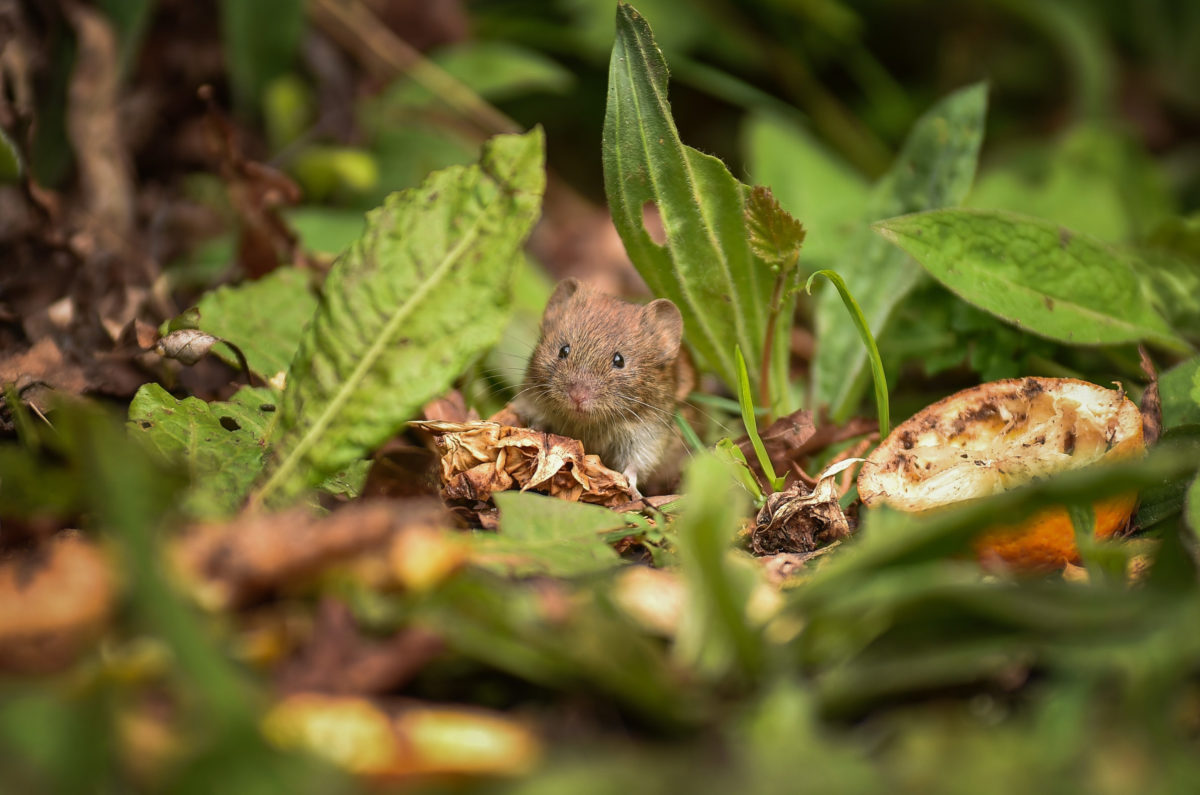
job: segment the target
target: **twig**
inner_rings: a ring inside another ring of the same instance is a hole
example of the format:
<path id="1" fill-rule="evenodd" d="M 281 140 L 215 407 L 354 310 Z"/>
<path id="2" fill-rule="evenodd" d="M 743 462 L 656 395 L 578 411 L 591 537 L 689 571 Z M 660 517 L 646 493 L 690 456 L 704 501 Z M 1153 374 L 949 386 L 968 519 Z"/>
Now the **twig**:
<path id="1" fill-rule="evenodd" d="M 520 132 L 522 127 L 485 100 L 469 87 L 426 58 L 412 46 L 394 34 L 362 3 L 343 0 L 311 0 L 308 7 L 313 20 L 365 68 L 381 78 L 389 80 L 400 75 L 407 75 L 455 111 L 489 134 Z"/>

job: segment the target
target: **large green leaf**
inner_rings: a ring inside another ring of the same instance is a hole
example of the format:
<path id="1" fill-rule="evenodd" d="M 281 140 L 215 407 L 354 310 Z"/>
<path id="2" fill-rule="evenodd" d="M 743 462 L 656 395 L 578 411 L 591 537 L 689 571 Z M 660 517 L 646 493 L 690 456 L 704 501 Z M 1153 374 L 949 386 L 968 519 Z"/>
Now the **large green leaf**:
<path id="1" fill-rule="evenodd" d="M 200 314 L 198 326 L 201 330 L 227 340 L 242 350 L 251 369 L 266 380 L 286 371 L 297 349 L 304 327 L 317 308 L 318 299 L 309 285 L 309 277 L 306 272 L 286 265 L 256 281 L 221 287 L 205 294 L 197 304 Z M 238 366 L 237 360 L 222 346 L 215 346 L 212 350 L 233 366 Z"/>
<path id="2" fill-rule="evenodd" d="M 526 134 L 497 136 L 487 145 L 479 165 L 452 167 L 431 175 L 421 188 L 395 193 L 369 215 L 364 236 L 340 257 L 325 282 L 321 304 L 306 329 L 290 370 L 275 431 L 269 472 L 255 495 L 256 502 L 279 503 L 374 448 L 398 430 L 425 401 L 443 391 L 474 356 L 497 341 L 509 313 L 512 270 L 521 257 L 520 248 L 537 215 L 545 182 L 541 128 Z"/>
<path id="3" fill-rule="evenodd" d="M 499 573 L 521 577 L 538 575 L 572 577 L 608 570 L 620 564 L 620 559 L 599 533 L 621 529 L 626 523 L 620 514 L 598 506 L 569 502 L 537 494 L 508 491 L 495 494 L 494 498 L 500 513 L 499 533 L 479 532 L 472 536 L 472 562 Z"/>
<path id="4" fill-rule="evenodd" d="M 875 226 L 882 235 L 914 257 L 933 276 L 966 301 L 1030 331 L 1063 342 L 1077 344 L 1105 344 L 1148 341 L 1176 350 L 1188 350 L 1187 344 L 1175 337 L 1141 290 L 1130 261 L 1119 252 L 1091 238 L 1075 234 L 1048 221 L 998 211 L 942 210 L 890 219 Z"/>
<path id="5" fill-rule="evenodd" d="M 243 387 L 228 402 L 210 403 L 193 397 L 177 400 L 156 383 L 140 387 L 129 407 L 129 433 L 168 461 L 188 471 L 191 484 L 182 504 L 188 515 L 203 518 L 217 518 L 235 513 L 262 468 L 265 452 L 263 439 L 276 413 L 277 393 L 268 389 Z"/>
<path id="6" fill-rule="evenodd" d="M 1162 410 L 1163 425 L 1167 428 L 1191 424 L 1200 426 L 1200 357 L 1194 357 L 1181 363 L 1161 374 L 1159 380 L 1159 388 Z"/>
<path id="7" fill-rule="evenodd" d="M 963 200 L 973 180 L 986 112 L 986 87 L 979 83 L 949 95 L 918 119 L 893 167 L 872 190 L 863 223 L 834 267 L 858 302 L 874 336 L 878 339 L 898 303 L 908 294 L 921 278 L 921 270 L 903 252 L 892 249 L 872 232 L 867 223 L 904 213 L 958 204 Z M 817 301 L 816 320 L 817 353 L 813 370 L 813 386 L 817 404 L 828 404 L 835 419 L 843 419 L 854 410 L 866 381 L 868 355 L 835 290 L 824 290 Z"/>
<path id="8" fill-rule="evenodd" d="M 603 156 L 606 191 L 614 222 L 635 266 L 655 294 L 676 302 L 685 322 L 685 337 L 705 369 L 715 372 L 730 386 L 738 383 L 733 348 L 739 346 L 751 362 L 760 362 L 766 334 L 767 312 L 774 280 L 769 268 L 754 256 L 748 244 L 743 219 L 744 189 L 719 160 L 682 144 L 668 103 L 668 69 L 647 22 L 628 5 L 618 4 L 616 37 L 610 63 L 608 100 L 603 133 Z M 781 394 L 785 379 L 784 356 L 790 323 L 789 303 L 782 312 L 771 378 L 774 396 Z M 666 233 L 665 245 L 656 244 L 642 223 L 645 206 L 656 206 Z M 756 367 L 752 377 L 757 393 L 759 374 Z"/>

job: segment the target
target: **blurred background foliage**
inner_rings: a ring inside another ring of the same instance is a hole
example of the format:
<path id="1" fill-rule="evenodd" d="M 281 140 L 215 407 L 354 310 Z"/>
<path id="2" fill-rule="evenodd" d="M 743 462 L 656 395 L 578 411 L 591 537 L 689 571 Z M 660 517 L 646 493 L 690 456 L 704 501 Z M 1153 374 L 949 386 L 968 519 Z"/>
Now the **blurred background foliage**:
<path id="1" fill-rule="evenodd" d="M 347 578 L 328 586 L 352 605 L 359 622 L 381 632 L 419 618 L 447 628 L 447 656 L 411 684 L 403 696 L 474 703 L 538 720 L 556 744 L 536 776 L 479 785 L 494 792 L 814 791 L 819 792 L 1184 792 L 1200 777 L 1200 655 L 1195 630 L 1200 604 L 1181 487 L 1163 498 L 1174 503 L 1150 577 L 1132 591 L 1096 575 L 1091 583 L 981 581 L 973 566 L 945 558 L 989 510 L 1025 511 L 1044 496 L 1026 494 L 914 530 L 889 513 L 872 519 L 910 546 L 871 547 L 791 593 L 766 622 L 721 609 L 754 601 L 752 577 L 721 554 L 734 519 L 723 479 L 701 463 L 691 484 L 706 506 L 677 531 L 698 624 L 673 651 L 615 610 L 609 576 L 570 585 L 575 610 L 567 626 L 554 624 L 539 588 L 474 571 L 429 597 L 380 595 Z M 1166 313 L 1195 321 L 1200 306 L 1200 4 L 1187 0 L 973 0 L 951 3 L 928 0 L 641 0 L 672 70 L 672 105 L 684 141 L 719 156 L 747 184 L 768 183 L 786 208 L 813 229 L 803 255 L 810 270 L 829 264 L 838 250 L 837 223 L 855 215 L 919 114 L 956 87 L 986 79 L 991 91 L 982 165 L 966 205 L 1031 213 L 1163 262 L 1148 279 Z M 380 25 L 363 27 L 339 0 L 97 0 L 115 28 L 138 182 L 181 193 L 223 219 L 165 244 L 171 288 L 187 293 L 236 278 L 237 216 L 200 140 L 199 84 L 213 84 L 219 106 L 231 108 L 245 154 L 290 174 L 305 198 L 286 213 L 308 250 L 333 256 L 360 233 L 363 211 L 443 165 L 474 162 L 483 138 L 506 129 L 545 126 L 551 178 L 587 207 L 604 205 L 600 142 L 615 4 L 609 0 L 363 1 Z M 352 792 L 358 785 L 308 755 L 283 753 L 264 742 L 255 722 L 267 688 L 225 653 L 240 635 L 223 615 L 197 616 L 162 580 L 156 536 L 179 486 L 101 419 L 82 411 L 53 443 L 28 439 L 54 500 L 88 511 L 129 573 L 123 630 L 75 669 L 32 686 L 27 678 L 0 682 L 0 787 L 11 792 L 204 792 Z M 1027 373 L 1142 380 L 1133 349 L 1072 349 L 1020 333 L 928 281 L 902 305 L 881 345 L 902 416 L 962 383 Z M 48 4 L 29 13 L 45 31 L 30 168 L 40 184 L 63 189 L 75 176 L 64 111 L 76 43 Z M 550 282 L 532 259 L 517 281 L 518 316 L 508 337 L 465 386 L 486 415 L 515 384 Z M 1122 487 L 1179 482 L 1195 458 L 1194 443 L 1147 466 L 1082 480 L 1069 495 L 1081 500 Z M 1186 440 L 1197 422 L 1193 363 L 1174 373 L 1166 423 Z"/>

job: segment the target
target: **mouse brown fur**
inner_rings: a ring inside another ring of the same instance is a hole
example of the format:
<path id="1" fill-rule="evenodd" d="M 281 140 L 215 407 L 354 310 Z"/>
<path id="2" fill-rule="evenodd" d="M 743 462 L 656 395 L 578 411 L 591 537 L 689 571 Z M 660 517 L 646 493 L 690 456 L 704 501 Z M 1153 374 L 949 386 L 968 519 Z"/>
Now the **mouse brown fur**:
<path id="1" fill-rule="evenodd" d="M 529 361 L 523 388 L 513 406 L 528 426 L 579 439 L 588 453 L 597 453 L 608 467 L 624 472 L 636 490 L 638 481 L 650 488 L 669 484 L 677 475 L 683 447 L 678 444 L 673 419 L 677 403 L 691 387 L 690 371 L 681 352 L 683 322 L 676 304 L 663 298 L 639 306 L 589 288 L 573 278 L 559 282 L 544 311 L 539 341 Z"/>

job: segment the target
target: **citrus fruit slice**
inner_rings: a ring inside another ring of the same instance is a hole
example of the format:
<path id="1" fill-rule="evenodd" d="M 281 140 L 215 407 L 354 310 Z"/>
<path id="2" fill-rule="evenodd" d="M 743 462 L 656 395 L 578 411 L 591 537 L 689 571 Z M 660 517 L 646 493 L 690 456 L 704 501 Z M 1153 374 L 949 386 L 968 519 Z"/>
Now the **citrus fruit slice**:
<path id="1" fill-rule="evenodd" d="M 1143 453 L 1142 417 L 1136 405 L 1121 392 L 1074 379 L 1029 377 L 991 382 L 964 390 L 929 406 L 895 428 L 864 464 L 858 479 L 859 495 L 867 506 L 883 504 L 905 511 L 924 511 L 999 493 L 1051 474 Z M 990 529 L 977 541 L 976 549 L 984 563 L 1001 563 L 1018 569 L 1050 569 L 1078 561 L 1073 526 L 1064 507 L 1044 510 L 1018 524 Z M 1125 524 L 1136 502 L 1136 495 L 1128 494 L 1102 499 L 1093 505 L 1096 538 L 1108 538 Z"/>

